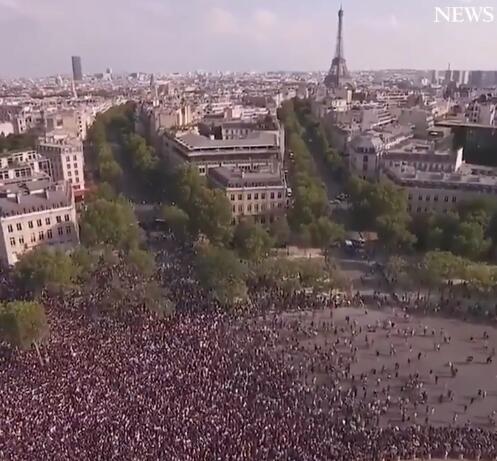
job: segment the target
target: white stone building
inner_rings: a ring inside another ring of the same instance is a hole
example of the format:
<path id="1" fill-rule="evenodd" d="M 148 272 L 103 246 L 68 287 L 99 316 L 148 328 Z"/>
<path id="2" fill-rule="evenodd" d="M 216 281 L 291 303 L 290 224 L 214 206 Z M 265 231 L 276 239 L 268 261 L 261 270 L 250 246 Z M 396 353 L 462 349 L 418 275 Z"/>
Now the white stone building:
<path id="1" fill-rule="evenodd" d="M 468 105 L 466 112 L 466 117 L 467 121 L 472 123 L 484 125 L 493 125 L 497 126 L 497 105 L 495 102 L 486 100 L 484 101 L 475 100 Z"/>
<path id="2" fill-rule="evenodd" d="M 399 116 L 399 123 L 406 125 L 412 125 L 414 128 L 414 136 L 423 139 L 427 139 L 430 131 L 434 128 L 434 117 L 432 111 L 430 110 L 418 107 L 411 108 L 401 108 Z"/>
<path id="3" fill-rule="evenodd" d="M 21 151 L 12 151 L 0 154 L 0 182 L 11 180 L 19 180 L 33 177 L 40 173 L 44 173 L 46 175 L 50 175 L 50 161 L 33 150 L 23 150 Z"/>
<path id="4" fill-rule="evenodd" d="M 446 213 L 457 208 L 460 203 L 484 197 L 497 198 L 497 171 L 488 168 L 475 165 L 463 164 L 454 172 L 420 170 L 413 166 L 405 166 L 397 164 L 391 166 L 385 166 L 382 170 L 382 177 L 389 180 L 406 191 L 408 198 L 408 212 L 415 214 L 433 212 L 441 212 Z"/>
<path id="5" fill-rule="evenodd" d="M 281 163 L 284 155 L 284 143 L 278 132 L 257 131 L 248 134 L 246 137 L 238 139 L 214 139 L 192 132 L 172 136 L 164 133 L 162 151 L 168 162 L 173 166 L 180 166 L 186 163 L 194 165 L 198 168 L 200 174 L 205 175 L 210 168 L 225 167 L 248 171 L 271 167 L 275 163 Z"/>
<path id="6" fill-rule="evenodd" d="M 40 245 L 47 245 L 64 249 L 68 249 L 79 243 L 79 234 L 73 190 L 67 182 L 54 182 L 47 178 L 35 180 L 28 180 L 24 182 L 13 182 L 0 184 L 0 262 L 5 265 L 14 265 L 22 255 Z"/>
<path id="7" fill-rule="evenodd" d="M 81 140 L 72 138 L 58 139 L 55 137 L 48 137 L 43 141 L 39 142 L 37 149 L 38 154 L 46 158 L 50 161 L 50 176 L 55 181 L 65 180 L 71 184 L 77 196 L 81 195 L 85 190 L 83 145 Z"/>
<path id="8" fill-rule="evenodd" d="M 232 206 L 232 212 L 234 223 L 244 217 L 253 217 L 255 221 L 264 224 L 272 223 L 277 217 L 285 214 L 287 207 L 287 187 L 284 179 L 279 171 L 268 170 L 255 172 L 248 172 L 221 167 L 209 169 L 208 178 L 214 186 L 224 190 Z"/>
<path id="9" fill-rule="evenodd" d="M 353 140 L 354 149 L 350 156 L 350 167 L 353 172 L 364 179 L 390 181 L 407 192 L 408 200 L 408 211 L 414 214 L 434 211 L 446 213 L 454 209 L 462 202 L 482 197 L 491 197 L 497 199 L 497 169 L 463 163 L 463 149 L 456 150 L 446 145 L 451 143 L 449 139 L 439 142 L 414 139 L 408 139 L 387 148 L 378 133 L 365 133 Z"/>
<path id="10" fill-rule="evenodd" d="M 404 148 L 409 149 L 410 141 L 413 137 L 412 128 L 400 125 L 391 125 L 381 129 L 369 130 L 358 135 L 353 138 L 348 146 L 349 164 L 351 171 L 364 179 L 377 179 L 379 175 L 382 160 L 386 153 L 395 152 L 396 146 L 404 146 Z M 423 144 L 428 149 L 427 145 Z"/>

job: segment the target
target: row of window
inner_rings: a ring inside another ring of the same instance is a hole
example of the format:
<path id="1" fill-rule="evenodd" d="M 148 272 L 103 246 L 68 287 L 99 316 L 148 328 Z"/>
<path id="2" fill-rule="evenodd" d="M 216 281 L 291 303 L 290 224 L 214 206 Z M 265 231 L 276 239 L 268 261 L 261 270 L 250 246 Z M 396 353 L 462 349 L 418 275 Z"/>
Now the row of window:
<path id="1" fill-rule="evenodd" d="M 257 212 L 261 211 L 261 212 L 265 211 L 270 208 L 275 209 L 276 207 L 280 209 L 284 206 L 281 202 L 277 203 L 272 202 L 271 207 L 267 207 L 265 203 L 260 205 L 256 203 L 253 207 L 252 204 L 248 204 L 246 208 L 247 209 L 247 213 L 251 213 L 252 211 Z M 234 214 L 238 208 L 238 213 L 243 213 L 244 211 L 244 206 L 240 204 L 237 208 L 234 204 L 232 207 L 232 211 Z"/>
<path id="2" fill-rule="evenodd" d="M 52 218 L 49 217 L 45 218 L 45 225 L 49 226 L 50 224 L 51 226 L 51 219 Z M 36 222 L 37 227 L 42 227 L 43 223 L 42 219 L 37 219 Z M 16 226 L 17 231 L 22 231 L 23 229 L 22 223 L 17 223 Z M 28 221 L 28 228 L 33 230 L 34 226 L 34 222 L 32 221 Z M 14 226 L 9 224 L 7 227 L 10 234 L 14 231 Z M 57 224 L 62 222 L 62 216 L 58 215 L 57 217 L 56 215 L 56 220 Z M 64 217 L 64 221 L 69 222 L 70 218 L 69 214 L 65 214 Z"/>
<path id="3" fill-rule="evenodd" d="M 364 154 L 372 154 L 376 153 L 376 149 L 373 147 L 358 147 L 357 149 L 356 147 L 356 152 Z"/>
<path id="4" fill-rule="evenodd" d="M 16 169 L 14 173 L 15 177 L 17 178 L 26 177 L 30 177 L 31 175 L 31 169 L 29 168 L 24 168 L 20 169 Z M 5 172 L 0 172 L 0 179 L 10 179 L 9 172 L 10 171 L 3 171 Z"/>
<path id="5" fill-rule="evenodd" d="M 254 200 L 259 200 L 259 193 L 254 193 L 253 196 L 254 196 Z M 270 194 L 270 199 L 275 199 L 276 195 L 273 191 Z M 261 193 L 260 196 L 261 199 L 264 200 L 266 199 L 266 193 Z M 252 193 L 247 193 L 247 200 L 252 200 Z M 235 194 L 231 194 L 230 198 L 232 202 L 233 201 L 235 200 L 236 196 Z M 280 199 L 282 198 L 282 192 L 278 192 L 277 194 L 277 198 Z M 238 200 L 243 200 L 243 194 L 238 194 Z"/>
<path id="6" fill-rule="evenodd" d="M 267 217 L 263 215 L 261 216 L 256 216 L 255 218 L 255 222 L 260 222 L 261 224 L 272 223 L 275 221 L 275 217 L 271 215 L 270 216 L 266 218 Z M 232 220 L 232 225 L 236 224 L 236 220 L 234 217 Z"/>
<path id="7" fill-rule="evenodd" d="M 427 194 L 424 198 L 425 202 L 430 202 L 431 200 L 431 196 Z M 433 199 L 434 203 L 439 201 L 439 196 L 434 194 Z M 452 196 L 452 202 L 456 204 L 457 198 L 456 196 Z M 418 197 L 418 201 L 423 201 L 423 195 L 420 194 Z M 449 196 L 444 196 L 444 202 L 449 202 Z M 411 201 L 413 199 L 413 195 L 409 193 L 408 198 Z"/>
<path id="8" fill-rule="evenodd" d="M 72 184 L 73 183 L 73 179 L 70 177 L 72 176 L 71 171 L 68 171 L 68 175 L 69 177 L 68 181 Z M 77 183 L 79 183 L 79 176 L 75 176 L 74 181 Z"/>
<path id="9" fill-rule="evenodd" d="M 394 161 L 390 161 L 388 165 L 393 166 L 395 165 L 399 167 L 402 162 L 402 165 L 409 165 L 413 166 L 417 169 L 423 170 L 424 171 L 428 170 L 429 171 L 437 171 L 450 172 L 453 165 L 449 164 L 437 163 L 412 162 L 402 161 L 404 162 Z"/>
<path id="10" fill-rule="evenodd" d="M 44 231 L 40 231 L 38 235 L 38 241 L 44 241 L 45 239 L 49 240 L 53 238 L 53 233 L 51 229 L 46 231 L 46 235 Z M 72 233 L 72 226 L 69 225 L 65 227 L 65 233 L 68 235 Z M 57 232 L 59 236 L 64 236 L 64 227 L 58 227 Z M 10 245 L 14 247 L 17 242 L 15 237 L 10 237 Z M 36 236 L 33 232 L 31 235 L 31 243 L 35 243 L 37 240 Z M 24 245 L 25 241 L 23 236 L 18 238 L 19 245 Z"/>
<path id="11" fill-rule="evenodd" d="M 429 212 L 429 208 L 427 207 L 424 208 L 424 211 L 422 207 L 417 207 L 416 210 L 417 213 L 421 213 L 422 212 L 427 213 Z M 408 205 L 407 210 L 408 212 L 412 212 L 413 208 L 412 209 L 411 205 Z M 447 209 L 443 209 L 442 212 L 447 215 L 448 211 Z"/>

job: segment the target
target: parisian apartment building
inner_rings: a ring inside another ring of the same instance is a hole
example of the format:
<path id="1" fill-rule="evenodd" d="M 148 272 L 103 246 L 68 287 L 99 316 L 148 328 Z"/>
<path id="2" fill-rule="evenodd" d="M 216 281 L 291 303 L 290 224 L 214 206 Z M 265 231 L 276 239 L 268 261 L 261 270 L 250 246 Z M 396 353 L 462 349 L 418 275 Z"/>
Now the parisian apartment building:
<path id="1" fill-rule="evenodd" d="M 83 146 L 80 139 L 65 137 L 47 137 L 40 140 L 35 149 L 0 153 L 0 264 L 9 266 L 15 264 L 22 255 L 41 245 L 68 250 L 79 243 L 79 232 L 76 203 L 81 198 L 85 188 Z"/>

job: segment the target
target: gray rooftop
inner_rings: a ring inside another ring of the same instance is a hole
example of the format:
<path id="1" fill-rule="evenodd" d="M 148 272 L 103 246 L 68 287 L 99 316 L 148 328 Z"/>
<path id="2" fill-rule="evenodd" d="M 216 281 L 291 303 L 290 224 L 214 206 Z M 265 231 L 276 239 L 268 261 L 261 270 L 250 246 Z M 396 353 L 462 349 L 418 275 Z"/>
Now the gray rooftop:
<path id="1" fill-rule="evenodd" d="M 0 180 L 0 190 L 4 190 L 6 188 L 10 189 L 13 185 L 22 183 L 26 183 L 26 181 L 34 182 L 38 182 L 43 180 L 47 180 L 51 181 L 50 176 L 46 173 L 42 171 L 37 172 L 33 172 L 29 178 L 23 177 L 19 178 L 17 177 L 6 179 Z"/>
<path id="2" fill-rule="evenodd" d="M 478 166 L 468 164 L 464 164 L 455 172 L 451 173 L 422 171 L 410 166 L 404 166 L 386 167 L 385 172 L 391 179 L 395 179 L 403 183 L 419 184 L 422 187 L 421 183 L 442 186 L 449 188 L 460 188 L 476 189 L 484 187 L 489 187 L 493 188 L 497 187 L 497 173 L 495 171 L 484 171 Z"/>
<path id="3" fill-rule="evenodd" d="M 23 149 L 9 150 L 4 150 L 0 151 L 0 157 L 7 157 L 22 153 L 36 153 L 35 149 L 33 148 L 21 148 Z"/>
<path id="4" fill-rule="evenodd" d="M 283 186 L 284 183 L 279 172 L 264 171 L 248 172 L 243 172 L 238 169 L 232 169 L 223 167 L 209 169 L 208 174 L 210 178 L 219 183 L 225 187 L 255 187 L 278 186 Z"/>
<path id="5" fill-rule="evenodd" d="M 381 137 L 383 136 L 406 136 L 412 134 L 412 127 L 404 125 L 398 124 L 392 124 L 390 125 L 382 126 L 381 128 L 379 127 L 372 129 L 371 132 Z"/>
<path id="6" fill-rule="evenodd" d="M 383 142 L 378 135 L 367 134 L 363 133 L 354 137 L 352 141 L 352 145 L 355 150 L 362 149 L 366 151 L 375 152 L 380 151 L 383 147 Z"/>
<path id="7" fill-rule="evenodd" d="M 48 181 L 42 180 L 40 181 L 34 181 L 18 184 L 6 185 L 0 187 L 0 217 L 6 217 L 29 213 L 34 213 L 40 211 L 71 206 L 72 202 L 72 191 L 70 185 L 64 182 L 55 183 Z"/>
<path id="8" fill-rule="evenodd" d="M 275 134 L 263 132 L 254 132 L 245 138 L 241 139 L 224 140 L 213 139 L 191 132 L 184 135 L 177 137 L 176 140 L 191 150 L 212 149 L 224 149 L 246 147 L 272 147 L 277 146 L 277 138 Z"/>

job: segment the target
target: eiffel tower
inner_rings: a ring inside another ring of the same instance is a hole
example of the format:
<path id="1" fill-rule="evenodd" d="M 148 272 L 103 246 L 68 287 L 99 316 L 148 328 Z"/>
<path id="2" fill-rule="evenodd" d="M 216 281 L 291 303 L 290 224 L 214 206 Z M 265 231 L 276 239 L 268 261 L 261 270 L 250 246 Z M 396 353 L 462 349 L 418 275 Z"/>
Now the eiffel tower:
<path id="1" fill-rule="evenodd" d="M 338 30 L 335 57 L 333 58 L 331 66 L 327 76 L 325 78 L 324 82 L 326 86 L 331 89 L 334 88 L 338 88 L 344 84 L 351 81 L 351 77 L 347 68 L 346 61 L 344 57 L 343 42 L 343 10 L 341 5 L 338 14 Z"/>

